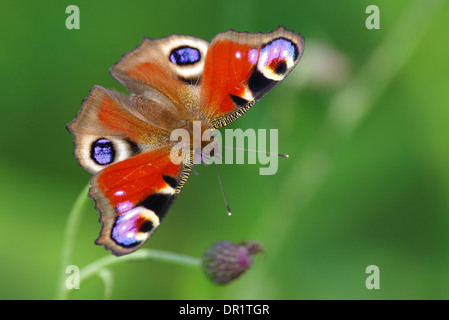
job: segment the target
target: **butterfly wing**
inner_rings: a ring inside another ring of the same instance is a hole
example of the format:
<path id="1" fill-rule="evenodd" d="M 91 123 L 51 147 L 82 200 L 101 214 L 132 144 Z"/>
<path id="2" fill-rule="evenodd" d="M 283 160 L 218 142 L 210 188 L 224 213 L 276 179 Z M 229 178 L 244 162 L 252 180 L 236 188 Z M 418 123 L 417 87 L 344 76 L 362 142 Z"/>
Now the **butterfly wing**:
<path id="1" fill-rule="evenodd" d="M 178 110 L 181 114 L 186 113 L 192 114 L 197 110 L 193 109 L 198 104 L 196 86 L 203 72 L 208 43 L 204 40 L 190 36 L 173 35 L 159 39 L 145 38 L 137 48 L 124 55 L 118 63 L 111 68 L 110 72 L 116 79 L 127 87 L 131 93 L 147 97 L 161 104 Z"/>
<path id="2" fill-rule="evenodd" d="M 145 152 L 113 165 L 109 166 L 94 176 L 91 181 L 90 195 L 95 201 L 96 207 L 101 213 L 102 230 L 96 243 L 101 245 L 110 250 L 116 255 L 122 255 L 130 253 L 138 249 L 145 243 L 158 227 L 181 190 L 191 170 L 191 164 L 175 164 L 170 160 L 170 149 L 161 149 Z"/>
<path id="3" fill-rule="evenodd" d="M 94 201 L 99 212 L 102 230 L 96 243 L 103 245 L 117 255 L 127 254 L 136 250 L 144 243 L 157 228 L 186 181 L 191 167 L 190 163 L 184 164 L 179 161 L 172 162 L 170 158 L 171 145 L 169 139 L 170 132 L 153 125 L 146 120 L 148 104 L 141 101 L 140 105 L 133 102 L 134 100 L 119 93 L 95 86 L 84 101 L 80 112 L 75 120 L 67 126 L 74 136 L 75 149 L 74 153 L 80 164 L 87 170 L 95 174 L 91 180 L 90 196 Z"/>
<path id="4" fill-rule="evenodd" d="M 81 166 L 91 173 L 95 173 L 114 163 L 119 162 L 143 150 L 149 150 L 158 148 L 168 142 L 169 133 L 165 130 L 150 124 L 142 113 L 134 106 L 129 98 L 119 93 L 101 87 L 96 85 L 85 99 L 78 115 L 67 127 L 74 137 L 75 148 L 74 153 Z"/>
<path id="5" fill-rule="evenodd" d="M 304 40 L 302 36 L 280 26 L 275 31 L 268 33 L 249 33 L 230 31 L 219 34 L 212 40 L 206 55 L 204 71 L 201 83 L 201 107 L 200 111 L 208 121 L 211 128 L 218 128 L 226 125 L 237 119 L 286 77 L 299 61 L 302 55 L 304 47 Z"/>

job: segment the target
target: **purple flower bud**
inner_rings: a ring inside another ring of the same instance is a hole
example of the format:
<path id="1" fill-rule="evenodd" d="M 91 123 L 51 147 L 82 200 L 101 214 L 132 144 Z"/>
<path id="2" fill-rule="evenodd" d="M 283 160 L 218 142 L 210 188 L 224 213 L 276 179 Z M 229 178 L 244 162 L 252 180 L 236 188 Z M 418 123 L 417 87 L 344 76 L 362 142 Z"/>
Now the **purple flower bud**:
<path id="1" fill-rule="evenodd" d="M 203 269 L 208 277 L 216 284 L 226 284 L 237 278 L 248 269 L 249 269 L 254 261 L 252 255 L 263 252 L 263 247 L 261 243 L 257 241 L 244 241 L 238 245 L 235 244 L 229 241 L 220 241 L 209 247 L 203 256 Z"/>

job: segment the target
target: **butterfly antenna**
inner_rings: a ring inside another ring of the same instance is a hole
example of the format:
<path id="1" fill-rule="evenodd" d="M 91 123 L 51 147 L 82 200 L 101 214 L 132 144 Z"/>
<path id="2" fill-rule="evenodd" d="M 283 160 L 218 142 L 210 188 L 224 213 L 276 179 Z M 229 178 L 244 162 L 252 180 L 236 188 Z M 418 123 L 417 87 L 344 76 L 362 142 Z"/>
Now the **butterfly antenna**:
<path id="1" fill-rule="evenodd" d="M 232 214 L 232 213 L 229 206 L 228 202 L 225 195 L 221 179 L 221 177 L 219 171 L 218 166 L 215 162 L 216 170 L 217 168 L 217 173 L 221 190 L 223 198 L 225 202 L 226 207 L 228 215 L 231 216 Z"/>
<path id="2" fill-rule="evenodd" d="M 256 150 L 240 148 L 236 148 L 224 146 L 224 148 L 234 150 L 244 151 L 249 152 L 253 152 L 264 153 L 268 155 L 274 155 L 285 158 L 289 158 L 289 156 L 288 154 L 274 153 L 266 151 Z"/>

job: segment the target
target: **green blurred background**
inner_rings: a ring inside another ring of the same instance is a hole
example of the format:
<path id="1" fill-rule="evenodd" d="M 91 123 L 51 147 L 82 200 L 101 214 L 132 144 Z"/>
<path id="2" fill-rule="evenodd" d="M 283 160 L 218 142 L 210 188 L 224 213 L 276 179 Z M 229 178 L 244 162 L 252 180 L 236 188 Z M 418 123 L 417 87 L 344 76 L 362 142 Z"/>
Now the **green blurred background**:
<path id="1" fill-rule="evenodd" d="M 158 38 L 173 33 L 194 35 L 210 41 L 215 34 L 229 29 L 268 32 L 281 25 L 302 34 L 306 40 L 305 53 L 300 63 L 291 75 L 230 128 L 279 129 L 279 152 L 291 154 L 289 159 L 279 159 L 278 174 L 271 176 L 259 176 L 259 165 L 221 165 L 220 170 L 227 197 L 233 212 L 232 217 L 227 217 L 214 167 L 197 166 L 198 176 L 193 173 L 162 225 L 145 247 L 199 257 L 208 246 L 219 240 L 257 239 L 265 245 L 266 257 L 258 257 L 252 269 L 238 280 L 226 286 L 215 286 L 197 269 L 159 262 L 122 263 L 111 267 L 114 281 L 112 299 L 447 299 L 449 295 L 449 142 L 449 46 L 447 41 L 449 6 L 446 1 L 228 1 L 192 0 L 188 1 L 7 1 L 2 3 L 0 66 L 2 75 L 0 183 L 1 229 L 0 299 L 51 299 L 55 297 L 61 266 L 62 239 L 71 207 L 90 177 L 74 160 L 72 137 L 64 127 L 78 112 L 82 101 L 94 84 L 125 91 L 108 73 L 108 69 L 125 53 L 136 47 L 144 36 Z M 111 254 L 93 243 L 101 228 L 92 201 L 83 217 L 76 239 L 72 263 L 81 267 Z M 88 280 L 70 297 L 76 299 L 102 299 L 104 294 L 103 282 L 97 277 Z M 67 30 L 65 8 L 72 3 L 80 7 L 80 30 Z M 376 3 L 380 9 L 380 30 L 367 30 L 365 7 Z M 365 267 L 376 264 L 380 270 L 380 290 L 367 290 Z"/>

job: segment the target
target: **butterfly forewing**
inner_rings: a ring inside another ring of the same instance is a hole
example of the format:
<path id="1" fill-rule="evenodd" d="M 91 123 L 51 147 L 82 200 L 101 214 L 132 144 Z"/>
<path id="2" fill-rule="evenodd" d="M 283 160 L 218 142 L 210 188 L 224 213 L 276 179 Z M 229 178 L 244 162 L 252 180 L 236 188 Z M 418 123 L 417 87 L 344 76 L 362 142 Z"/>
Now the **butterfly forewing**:
<path id="1" fill-rule="evenodd" d="M 287 76 L 300 60 L 304 47 L 304 41 L 301 35 L 287 30 L 282 26 L 270 33 L 251 33 L 228 31 L 217 35 L 211 42 L 206 58 L 202 84 L 201 103 L 201 111 L 209 122 L 210 127 L 217 128 L 224 126 L 234 121 L 244 113 Z"/>

